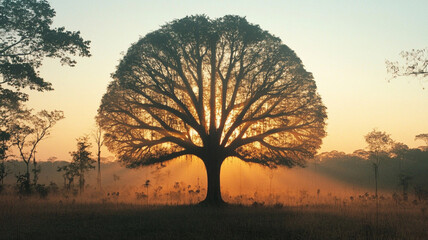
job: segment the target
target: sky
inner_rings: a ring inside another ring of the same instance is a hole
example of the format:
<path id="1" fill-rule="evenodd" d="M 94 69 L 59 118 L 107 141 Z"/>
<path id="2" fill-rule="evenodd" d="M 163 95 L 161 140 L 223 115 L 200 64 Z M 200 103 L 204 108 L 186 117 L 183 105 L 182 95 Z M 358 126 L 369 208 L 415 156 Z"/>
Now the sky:
<path id="1" fill-rule="evenodd" d="M 424 0 L 393 1 L 389 0 L 363 1 L 332 0 L 328 1 L 266 1 L 239 0 L 227 1 L 161 0 L 155 1 L 133 0 L 75 0 L 71 1 L 50 0 L 51 5 L 56 11 L 53 26 L 58 27 L 64 26 L 67 30 L 80 31 L 83 38 L 91 41 L 91 58 L 78 58 L 76 67 L 61 66 L 57 59 L 46 59 L 40 69 L 40 75 L 47 81 L 52 83 L 55 90 L 50 92 L 30 92 L 28 106 L 37 110 L 63 110 L 66 118 L 57 123 L 48 139 L 40 143 L 37 153 L 39 161 L 54 156 L 62 160 L 70 160 L 70 153 L 76 149 L 76 138 L 92 132 L 95 127 L 95 116 L 103 94 L 119 61 L 132 43 L 170 21 L 190 15 L 204 14 L 213 19 L 229 14 L 245 16 L 250 23 L 257 24 L 263 29 L 278 37 L 300 57 L 307 70 L 313 73 L 320 94 L 328 111 L 327 134 L 319 152 L 335 150 L 351 153 L 355 150 L 365 148 L 364 135 L 375 129 L 389 133 L 393 139 L 413 147 L 424 145 L 413 138 L 420 133 L 428 133 L 428 82 L 412 78 L 390 79 L 386 71 L 385 60 L 399 60 L 399 53 L 404 50 L 428 48 L 428 2 Z M 111 155 L 104 150 L 105 155 Z"/>

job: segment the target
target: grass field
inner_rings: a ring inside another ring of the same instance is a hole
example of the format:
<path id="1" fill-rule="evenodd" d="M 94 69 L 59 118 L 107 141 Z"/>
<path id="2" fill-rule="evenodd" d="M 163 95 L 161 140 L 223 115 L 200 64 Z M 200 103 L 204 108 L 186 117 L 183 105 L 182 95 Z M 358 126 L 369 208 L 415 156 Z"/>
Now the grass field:
<path id="1" fill-rule="evenodd" d="M 105 203 L 72 201 L 64 203 L 52 200 L 0 198 L 0 239 L 7 239 L 428 239 L 428 217 L 425 211 L 426 205 L 407 205 L 381 204 L 376 218 L 376 206 L 372 204 L 336 205 L 315 205 L 287 207 L 280 207 L 244 206 L 232 205 L 220 208 L 212 208 L 200 206 L 149 206 L 126 203 Z"/>

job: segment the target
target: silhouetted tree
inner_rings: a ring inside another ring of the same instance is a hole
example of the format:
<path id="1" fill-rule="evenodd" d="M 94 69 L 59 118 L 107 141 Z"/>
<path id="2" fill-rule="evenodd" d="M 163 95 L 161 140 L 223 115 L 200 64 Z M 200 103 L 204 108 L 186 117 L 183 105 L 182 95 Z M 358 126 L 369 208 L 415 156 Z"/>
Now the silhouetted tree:
<path id="1" fill-rule="evenodd" d="M 402 192 L 403 200 L 406 201 L 408 200 L 408 191 L 409 181 L 412 180 L 412 177 L 405 174 L 400 174 L 399 177 L 399 183 L 402 187 Z"/>
<path id="2" fill-rule="evenodd" d="M 428 48 L 426 49 L 413 49 L 410 51 L 403 51 L 399 54 L 404 62 L 395 61 L 395 62 L 387 60 L 386 62 L 387 72 L 391 74 L 393 78 L 404 76 L 412 76 L 425 78 L 428 77 Z"/>
<path id="3" fill-rule="evenodd" d="M 89 49 L 90 42 L 82 39 L 79 32 L 66 31 L 64 27 L 52 28 L 52 19 L 55 15 L 55 11 L 50 6 L 48 2 L 44 0 L 0 0 L 0 7 L 0 105 L 1 107 L 4 102 L 12 102 L 27 101 L 28 95 L 19 90 L 26 88 L 35 89 L 39 91 L 45 91 L 52 90 L 51 84 L 40 77 L 37 68 L 41 66 L 42 61 L 45 57 L 54 58 L 59 58 L 62 64 L 66 64 L 70 66 L 74 66 L 76 62 L 69 55 L 90 56 Z M 9 89 L 4 87 L 9 85 Z"/>
<path id="4" fill-rule="evenodd" d="M 51 26 L 55 12 L 46 0 L 0 0 L 0 132 L 11 132 L 11 123 L 22 117 L 27 117 L 28 111 L 23 108 L 22 103 L 28 100 L 28 94 L 22 91 L 24 88 L 40 91 L 46 91 L 53 90 L 51 83 L 45 81 L 39 74 L 38 69 L 42 64 L 43 58 L 59 58 L 61 63 L 71 66 L 74 66 L 76 62 L 69 56 L 76 55 L 84 57 L 90 57 L 89 47 L 90 41 L 84 41 L 81 37 L 79 32 L 66 31 L 64 27 L 54 28 Z"/>
<path id="5" fill-rule="evenodd" d="M 4 131 L 0 131 L 0 160 L 2 161 L 6 159 L 7 155 L 8 154 L 6 154 L 9 147 L 8 143 L 10 139 L 10 133 Z"/>
<path id="6" fill-rule="evenodd" d="M 74 182 L 74 178 L 79 175 L 77 166 L 75 163 L 71 163 L 64 166 L 56 168 L 58 172 L 63 172 L 64 185 L 64 189 L 70 190 L 72 185 Z"/>
<path id="7" fill-rule="evenodd" d="M 149 202 L 149 195 L 148 188 L 149 188 L 151 184 L 150 185 L 150 180 L 146 180 L 144 184 L 143 184 L 146 189 L 147 201 L 147 206 Z"/>
<path id="8" fill-rule="evenodd" d="M 424 133 L 426 134 L 419 134 L 415 136 L 415 140 L 420 140 L 424 141 L 427 147 L 428 147 L 428 133 Z"/>
<path id="9" fill-rule="evenodd" d="M 375 193 L 376 199 L 378 196 L 378 173 L 379 167 L 381 160 L 386 159 L 388 155 L 394 144 L 393 140 L 390 137 L 390 135 L 384 132 L 374 130 L 370 132 L 365 136 L 366 143 L 367 142 L 370 153 L 369 159 L 371 160 L 373 165 L 375 178 Z"/>
<path id="10" fill-rule="evenodd" d="M 93 134 L 93 138 L 95 141 L 97 149 L 97 185 L 99 190 L 101 190 L 101 148 L 104 144 L 103 132 L 101 127 L 98 124 L 97 127 Z"/>
<path id="11" fill-rule="evenodd" d="M 79 185 L 80 192 L 81 194 L 84 190 L 85 182 L 85 173 L 91 169 L 92 169 L 96 168 L 92 165 L 96 161 L 91 158 L 91 152 L 88 150 L 91 146 L 86 136 L 81 138 L 77 139 L 77 151 L 71 152 L 69 153 L 72 157 L 72 163 L 70 164 L 70 168 L 75 168 L 76 173 L 79 178 Z"/>
<path id="12" fill-rule="evenodd" d="M 423 150 L 427 151 L 428 149 L 428 133 L 423 133 L 425 134 L 419 134 L 415 136 L 415 140 L 421 140 L 425 142 L 425 149 Z"/>
<path id="13" fill-rule="evenodd" d="M 58 121 L 64 118 L 63 112 L 56 110 L 50 112 L 43 110 L 34 115 L 30 112 L 24 117 L 19 118 L 13 123 L 9 129 L 11 130 L 11 140 L 13 145 L 17 147 L 20 156 L 23 161 L 26 165 L 26 172 L 25 176 L 26 182 L 24 182 L 27 186 L 29 191 L 30 177 L 30 172 L 29 165 L 32 158 L 33 162 L 36 168 L 36 160 L 34 155 L 36 151 L 38 144 L 50 134 L 51 129 L 56 123 Z"/>
<path id="14" fill-rule="evenodd" d="M 282 165 L 290 167 L 297 165 L 303 166 L 307 158 L 312 158 L 321 144 L 321 139 L 326 135 L 324 130 L 326 115 L 325 107 L 316 91 L 316 85 L 311 73 L 307 72 L 297 55 L 276 37 L 250 23 L 244 18 L 236 16 L 227 16 L 213 20 L 203 16 L 190 16 L 167 24 L 160 29 L 148 34 L 130 47 L 117 69 L 99 108 L 98 122 L 105 131 L 106 145 L 123 162 L 129 167 L 134 167 L 164 162 L 185 155 L 195 155 L 202 160 L 206 168 L 208 183 L 207 194 L 204 202 L 210 204 L 223 204 L 220 189 L 220 169 L 223 162 L 227 157 L 236 157 L 244 161 L 256 163 L 271 167 Z"/>
<path id="15" fill-rule="evenodd" d="M 38 180 L 40 172 L 41 172 L 41 166 L 38 166 L 36 159 L 36 151 L 34 151 L 33 158 L 33 166 L 32 170 L 33 174 L 33 184 L 36 185 L 37 185 Z"/>
<path id="16" fill-rule="evenodd" d="M 405 173 L 402 166 L 407 154 L 410 151 L 408 146 L 406 144 L 400 143 L 394 143 L 391 152 L 392 157 L 394 157 L 398 162 L 398 166 L 399 170 L 398 175 L 399 185 L 402 186 L 402 194 L 403 200 L 407 201 L 408 199 L 408 188 L 409 182 L 412 178 Z"/>
<path id="17" fill-rule="evenodd" d="M 408 154 L 409 148 L 406 144 L 405 144 L 397 142 L 398 143 L 394 143 L 392 148 L 391 151 L 392 157 L 396 158 L 397 159 L 399 164 L 399 169 L 401 173 L 402 167 L 402 163 L 405 159 L 407 152 Z"/>

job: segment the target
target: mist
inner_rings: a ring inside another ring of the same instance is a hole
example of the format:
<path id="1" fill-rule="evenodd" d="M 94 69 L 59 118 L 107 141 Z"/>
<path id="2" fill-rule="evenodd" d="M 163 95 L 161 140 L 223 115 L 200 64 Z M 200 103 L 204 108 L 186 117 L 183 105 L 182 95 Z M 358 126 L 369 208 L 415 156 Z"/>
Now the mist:
<path id="1" fill-rule="evenodd" d="M 270 168 L 255 164 L 247 163 L 235 158 L 227 158 L 221 167 L 221 190 L 223 199 L 228 203 L 251 204 L 255 202 L 266 204 L 285 203 L 289 205 L 296 205 L 310 203 L 322 203 L 329 200 L 347 199 L 354 198 L 365 194 L 372 195 L 374 190 L 374 180 L 372 164 L 369 160 L 363 158 L 358 150 L 352 154 L 333 151 L 326 153 L 319 154 L 316 159 L 308 162 L 304 168 L 299 167 L 289 168 L 284 167 Z M 91 171 L 87 173 L 85 190 L 83 197 L 92 200 L 102 198 L 105 202 L 110 200 L 148 204 L 194 204 L 205 198 L 207 183 L 205 168 L 203 162 L 195 156 L 185 156 L 161 164 L 133 169 L 129 169 L 117 162 L 108 162 L 105 157 L 101 165 L 102 179 L 102 190 L 101 197 L 96 188 L 96 171 Z M 400 176 L 409 176 L 408 191 L 412 195 L 418 189 L 428 189 L 428 176 L 424 173 L 428 172 L 428 152 L 417 149 L 410 149 L 402 159 L 396 158 L 391 158 L 382 162 L 380 166 L 379 177 L 379 183 L 380 195 L 385 198 L 390 198 L 395 193 L 402 194 L 403 188 Z M 55 184 L 61 189 L 64 184 L 62 173 L 57 172 L 57 168 L 66 165 L 65 161 L 39 162 L 42 170 L 39 177 L 39 183 L 49 185 Z M 5 184 L 12 186 L 16 183 L 16 175 L 25 171 L 25 165 L 21 162 L 11 160 L 5 164 L 10 173 L 5 179 Z"/>

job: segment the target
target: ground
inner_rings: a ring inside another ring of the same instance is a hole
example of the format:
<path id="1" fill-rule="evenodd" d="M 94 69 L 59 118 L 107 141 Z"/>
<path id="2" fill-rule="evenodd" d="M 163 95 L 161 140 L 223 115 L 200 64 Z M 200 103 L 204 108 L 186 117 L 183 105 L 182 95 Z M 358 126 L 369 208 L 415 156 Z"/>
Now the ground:
<path id="1" fill-rule="evenodd" d="M 199 206 L 148 206 L 135 204 L 113 203 L 103 203 L 76 201 L 61 202 L 48 200 L 0 198 L 0 239 L 7 239 L 428 239 L 428 217 L 425 211 L 426 205 L 415 206 L 411 204 L 401 207 L 384 204 L 380 204 L 377 221 L 375 205 L 332 205 L 272 206 L 246 206 L 230 205 L 226 207 L 214 208 Z"/>

